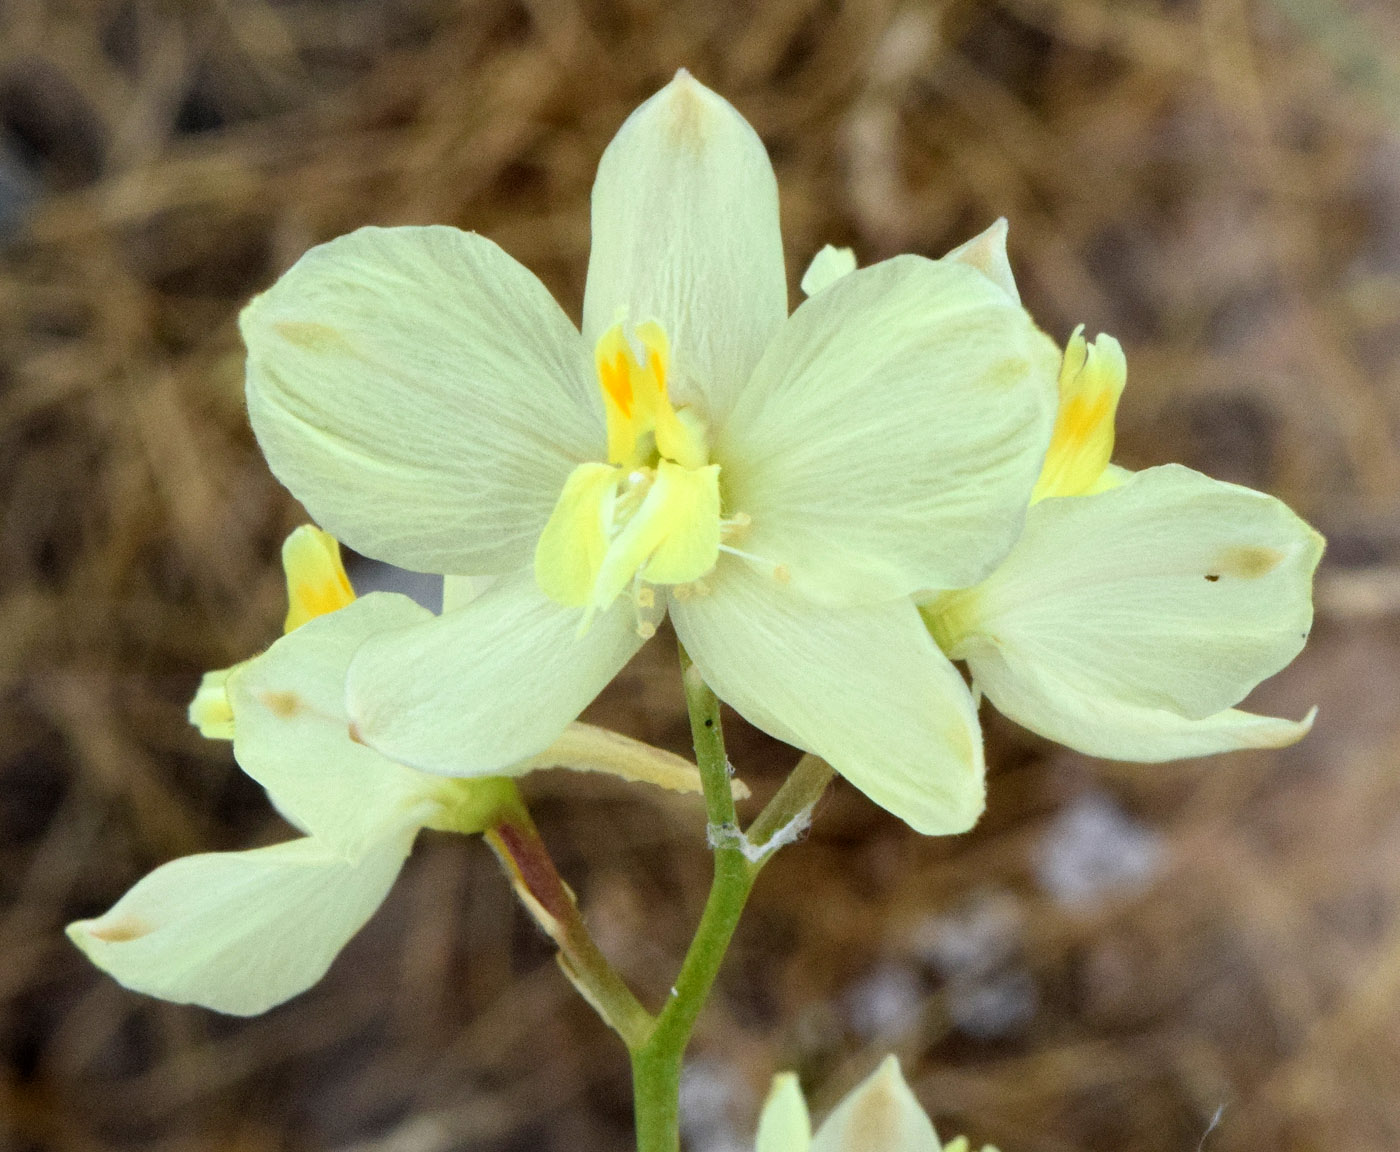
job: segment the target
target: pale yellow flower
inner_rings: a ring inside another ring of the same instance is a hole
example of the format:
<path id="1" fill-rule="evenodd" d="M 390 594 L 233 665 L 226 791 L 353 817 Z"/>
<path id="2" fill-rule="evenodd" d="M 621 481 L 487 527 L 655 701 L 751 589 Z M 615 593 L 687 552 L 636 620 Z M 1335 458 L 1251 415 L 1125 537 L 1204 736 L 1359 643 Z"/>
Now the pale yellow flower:
<path id="1" fill-rule="evenodd" d="M 206 853 L 170 861 L 141 880 L 101 917 L 69 924 L 68 935 L 94 962 L 132 990 L 241 1015 L 259 1013 L 309 988 L 384 900 L 421 828 L 479 833 L 517 799 L 513 783 L 499 778 L 463 780 L 427 774 L 389 760 L 356 740 L 344 707 L 344 676 L 353 653 L 373 634 L 422 623 L 432 614 L 402 595 L 375 592 L 356 600 L 340 561 L 336 540 L 308 525 L 291 534 L 283 548 L 290 604 L 285 636 L 258 657 L 206 676 L 190 706 L 190 720 L 207 736 L 232 740 L 238 764 L 265 788 L 273 804 L 304 837 L 251 851 Z M 591 726 L 574 724 L 549 749 L 518 770 L 553 765 L 603 771 L 680 790 L 699 791 L 698 772 L 685 761 Z"/>
<path id="2" fill-rule="evenodd" d="M 1057 419 L 1022 535 L 988 578 L 965 589 L 920 598 L 930 629 L 947 655 L 967 662 L 977 688 L 1007 715 L 1040 734 L 1094 756 L 1150 761 L 1293 743 L 1310 730 L 1315 710 L 1299 721 L 1257 715 L 1234 708 L 1259 682 L 1283 668 L 1301 651 L 1312 621 L 1311 585 L 1324 540 L 1276 498 L 1171 464 L 1134 473 L 1111 464 L 1116 410 L 1128 375 L 1123 350 L 1111 335 L 1086 343 L 1080 327 L 1071 336 L 1059 370 Z M 972 262 L 1012 298 L 1018 298 L 1006 251 L 1006 222 L 1001 222 L 944 258 Z M 818 255 L 816 289 L 828 287 L 855 263 Z"/>
<path id="3" fill-rule="evenodd" d="M 813 1135 L 807 1107 L 795 1074 L 783 1073 L 776 1076 L 758 1123 L 755 1152 L 967 1152 L 968 1142 L 963 1136 L 942 1147 L 930 1119 L 905 1082 L 897 1059 L 893 1055 L 886 1057 L 874 1073 L 850 1092 L 837 1106 Z M 988 1146 L 982 1152 L 997 1152 Z"/>
<path id="4" fill-rule="evenodd" d="M 537 279 L 485 238 L 447 228 L 365 229 L 312 250 L 244 313 L 250 420 L 274 472 L 322 523 L 359 551 L 413 569 L 490 583 L 471 603 L 420 626 L 370 638 L 349 667 L 348 711 L 364 741 L 400 763 L 459 776 L 497 775 L 540 751 L 594 698 L 668 613 L 694 662 L 720 696 L 768 733 L 821 756 L 871 797 L 924 832 L 958 832 L 973 823 L 983 804 L 981 737 L 967 687 L 924 629 L 910 594 L 971 584 L 988 574 L 1018 536 L 1050 433 L 1058 353 L 1013 299 L 968 263 L 903 256 L 841 277 L 788 316 L 775 178 L 759 138 L 730 105 L 684 73 L 630 116 L 602 157 L 592 197 L 593 242 L 579 333 Z"/>
<path id="5" fill-rule="evenodd" d="M 1303 649 L 1312 621 L 1311 581 L 1323 550 L 1323 539 L 1276 498 L 1171 464 L 1134 473 L 1110 465 L 1114 417 L 1127 372 L 1118 342 L 1104 335 L 1088 347 L 1077 330 L 1066 349 L 1059 420 L 1023 535 L 991 577 L 969 589 L 939 597 L 924 608 L 931 629 L 948 655 L 966 660 L 977 685 L 1001 711 L 1036 732 L 1088 754 L 1118 759 L 1153 761 L 1293 743 L 1309 732 L 1316 709 L 1299 721 L 1259 715 L 1234 708 L 1258 683 L 1286 666 Z"/>

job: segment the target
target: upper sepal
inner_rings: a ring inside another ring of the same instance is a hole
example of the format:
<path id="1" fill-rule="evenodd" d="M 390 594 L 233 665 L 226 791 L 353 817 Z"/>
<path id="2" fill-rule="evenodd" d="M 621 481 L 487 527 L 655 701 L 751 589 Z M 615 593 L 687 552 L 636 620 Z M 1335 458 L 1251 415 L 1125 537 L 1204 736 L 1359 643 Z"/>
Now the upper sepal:
<path id="1" fill-rule="evenodd" d="M 677 404 L 696 404 L 712 428 L 722 423 L 766 346 L 787 315 L 787 287 L 779 224 L 777 184 L 765 148 L 753 129 L 730 104 L 682 69 L 669 84 L 633 111 L 602 155 L 592 192 L 592 240 L 583 310 L 583 334 L 591 344 L 620 319 L 635 325 L 656 320 L 670 337 L 674 376 L 672 392 Z"/>

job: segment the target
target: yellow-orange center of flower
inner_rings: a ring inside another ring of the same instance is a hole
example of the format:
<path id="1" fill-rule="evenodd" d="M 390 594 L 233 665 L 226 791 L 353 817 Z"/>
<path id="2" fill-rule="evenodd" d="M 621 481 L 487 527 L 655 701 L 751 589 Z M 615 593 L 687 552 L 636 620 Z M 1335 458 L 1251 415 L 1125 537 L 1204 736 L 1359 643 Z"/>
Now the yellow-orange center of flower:
<path id="1" fill-rule="evenodd" d="M 720 466 L 709 462 L 705 424 L 691 408 L 676 409 L 669 394 L 670 351 L 665 332 L 654 321 L 638 325 L 629 338 L 621 323 L 604 332 L 595 349 L 598 383 L 605 409 L 608 461 L 582 463 L 570 474 L 537 545 L 534 564 L 537 581 L 548 596 L 565 605 L 586 607 L 583 626 L 631 586 L 641 632 L 654 630 L 655 595 L 644 585 L 684 585 L 699 580 L 714 567 L 721 544 Z"/>

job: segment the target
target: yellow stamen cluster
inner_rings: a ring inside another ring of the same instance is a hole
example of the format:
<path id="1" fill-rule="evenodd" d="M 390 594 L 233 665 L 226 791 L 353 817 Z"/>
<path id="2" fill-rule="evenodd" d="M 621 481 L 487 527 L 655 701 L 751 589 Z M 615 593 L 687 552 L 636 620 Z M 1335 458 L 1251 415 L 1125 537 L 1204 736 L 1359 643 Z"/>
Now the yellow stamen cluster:
<path id="1" fill-rule="evenodd" d="M 719 466 L 709 463 L 704 424 L 691 409 L 675 409 L 668 392 L 669 346 L 664 331 L 652 321 L 634 329 L 635 348 L 619 323 L 605 332 L 596 345 L 596 365 L 607 421 L 608 463 L 590 462 L 579 465 L 570 475 L 538 543 L 535 556 L 536 579 L 546 594 L 561 604 L 586 607 L 585 626 L 594 611 L 606 609 L 630 585 L 639 616 L 638 628 L 648 635 L 655 594 L 646 584 L 683 585 L 700 579 L 715 566 L 721 539 Z"/>

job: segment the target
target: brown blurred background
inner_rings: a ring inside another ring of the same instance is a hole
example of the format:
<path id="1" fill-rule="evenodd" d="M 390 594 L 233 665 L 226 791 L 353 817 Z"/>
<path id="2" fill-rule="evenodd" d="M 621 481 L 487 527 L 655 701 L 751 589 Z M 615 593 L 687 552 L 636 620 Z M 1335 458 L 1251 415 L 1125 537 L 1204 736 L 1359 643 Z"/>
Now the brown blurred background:
<path id="1" fill-rule="evenodd" d="M 136 1149 L 619 1152 L 629 1145 L 628 1077 L 622 1049 L 574 998 L 480 842 L 426 834 L 389 902 L 314 991 L 246 1023 L 136 997 L 93 970 L 60 934 L 66 920 L 99 912 L 144 872 L 179 853 L 265 844 L 289 834 L 222 745 L 201 741 L 183 717 L 200 672 L 250 655 L 276 635 L 282 608 L 276 548 L 300 512 L 266 472 L 244 420 L 236 310 L 309 246 L 365 223 L 451 223 L 489 235 L 538 273 L 577 316 L 588 250 L 587 194 L 598 154 L 629 110 L 684 65 L 738 106 L 768 143 L 779 177 L 792 283 L 824 241 L 852 244 L 864 262 L 906 249 L 934 256 L 1005 214 L 1026 303 L 1057 339 L 1078 322 L 1119 335 L 1130 357 L 1117 458 L 1133 467 L 1174 460 L 1281 495 L 1329 536 L 1311 646 L 1251 703 L 1292 717 L 1319 703 L 1317 730 L 1298 748 L 1158 767 L 1095 763 L 1033 738 L 987 711 L 991 807 L 973 835 L 925 840 L 838 785 L 805 842 L 783 852 L 763 879 L 695 1043 L 685 1096 L 692 1152 L 744 1150 L 770 1074 L 797 1067 L 821 1110 L 892 1049 L 940 1127 L 1016 1152 L 1367 1149 L 1400 1148 L 1400 17 L 1392 0 L 769 0 L 757 6 L 710 0 L 5 0 L 0 15 L 0 1147 L 20 1151 Z M 553 773 L 528 782 L 540 823 L 605 946 L 652 1001 L 664 992 L 697 916 L 709 873 L 698 805 Z M 596 706 L 595 718 L 682 750 L 687 741 L 672 653 L 661 636 Z M 794 755 L 735 722 L 731 752 L 761 801 Z"/>

